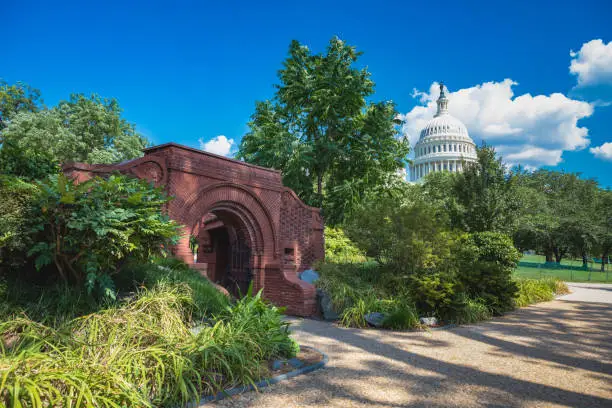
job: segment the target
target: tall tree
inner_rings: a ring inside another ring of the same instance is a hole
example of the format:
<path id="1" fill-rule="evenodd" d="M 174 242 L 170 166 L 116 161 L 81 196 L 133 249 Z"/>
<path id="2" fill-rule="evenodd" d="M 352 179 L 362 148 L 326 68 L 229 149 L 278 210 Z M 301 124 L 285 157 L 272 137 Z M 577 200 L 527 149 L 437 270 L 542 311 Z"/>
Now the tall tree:
<path id="1" fill-rule="evenodd" d="M 605 271 L 605 266 L 608 261 L 609 257 L 612 252 L 612 191 L 608 189 L 609 190 L 599 190 L 597 196 L 595 207 L 596 211 L 592 220 L 592 224 L 594 226 L 595 236 L 595 240 L 594 249 L 600 254 L 602 262 L 601 265 L 601 272 Z"/>
<path id="2" fill-rule="evenodd" d="M 409 151 L 408 141 L 399 137 L 396 109 L 391 102 L 368 103 L 366 99 L 374 93 L 374 84 L 367 69 L 357 69 L 355 65 L 361 53 L 338 38 L 332 38 L 324 54 L 314 54 L 305 46 L 296 41 L 291 42 L 288 57 L 279 73 L 280 84 L 276 86 L 277 91 L 272 101 L 258 102 L 250 125 L 250 130 L 243 138 L 237 155 L 245 161 L 282 170 L 285 184 L 294 189 L 303 200 L 312 205 L 324 206 L 326 219 L 333 223 L 341 220 L 369 189 L 388 182 L 392 175 L 404 166 L 405 157 Z"/>
<path id="3" fill-rule="evenodd" d="M 463 172 L 456 175 L 453 191 L 457 206 L 454 221 L 455 226 L 470 232 L 483 232 L 487 231 L 510 232 L 513 228 L 522 205 L 516 190 L 514 178 L 507 172 L 505 167 L 502 163 L 502 158 L 496 156 L 495 148 L 483 144 L 477 151 L 478 158 L 476 163 L 466 165 Z"/>
<path id="4" fill-rule="evenodd" d="M 597 183 L 593 180 L 581 180 L 578 174 L 558 172 L 540 169 L 532 173 L 525 173 L 518 176 L 519 184 L 527 190 L 523 215 L 515 235 L 515 242 L 520 246 L 526 249 L 535 249 L 545 254 L 547 262 L 560 262 L 567 255 L 582 257 L 584 266 L 595 242 L 593 223 L 595 217 L 598 188 Z"/>
<path id="5" fill-rule="evenodd" d="M 25 84 L 20 82 L 11 85 L 0 78 L 0 130 L 6 127 L 10 117 L 20 112 L 36 112 L 41 108 L 42 102 L 40 95 L 40 91 Z"/>

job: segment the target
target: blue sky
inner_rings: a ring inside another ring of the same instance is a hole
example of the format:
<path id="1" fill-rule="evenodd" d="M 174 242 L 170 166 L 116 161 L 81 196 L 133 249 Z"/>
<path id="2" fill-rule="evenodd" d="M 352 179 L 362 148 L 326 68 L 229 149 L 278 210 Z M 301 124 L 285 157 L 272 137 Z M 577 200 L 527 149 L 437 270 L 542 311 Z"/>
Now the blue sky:
<path id="1" fill-rule="evenodd" d="M 393 99 L 407 122 L 403 129 L 414 139 L 419 127 L 431 117 L 436 94 L 435 81 L 444 80 L 450 91 L 450 112 L 465 122 L 477 143 L 484 139 L 499 148 L 510 163 L 580 172 L 589 177 L 596 177 L 605 187 L 612 184 L 612 1 L 535 1 L 461 1 L 411 2 L 407 1 L 213 2 L 139 2 L 135 1 L 39 2 L 2 0 L 0 34 L 4 40 L 0 56 L 0 76 L 9 82 L 23 81 L 41 90 L 46 104 L 53 105 L 74 91 L 118 98 L 127 118 L 154 143 L 175 142 L 197 147 L 214 140 L 208 149 L 228 148 L 232 154 L 245 131 L 256 100 L 272 97 L 276 74 L 293 38 L 320 52 L 335 34 L 364 52 L 360 62 L 369 68 L 377 85 L 374 100 Z"/>

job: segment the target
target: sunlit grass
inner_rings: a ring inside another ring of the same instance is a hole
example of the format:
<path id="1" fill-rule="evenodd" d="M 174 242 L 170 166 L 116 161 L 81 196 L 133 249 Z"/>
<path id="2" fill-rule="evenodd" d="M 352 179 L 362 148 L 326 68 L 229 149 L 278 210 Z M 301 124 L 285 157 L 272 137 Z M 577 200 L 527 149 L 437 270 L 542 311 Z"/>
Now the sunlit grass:
<path id="1" fill-rule="evenodd" d="M 154 288 L 141 290 L 130 301 L 71 320 L 53 327 L 31 320 L 23 315 L 0 323 L 0 407 L 145 407 L 170 406 L 198 399 L 203 394 L 211 394 L 238 384 L 254 384 L 266 371 L 267 361 L 273 357 L 294 355 L 298 348 L 288 335 L 288 325 L 281 320 L 280 310 L 265 303 L 259 295 L 247 296 L 210 319 L 211 323 L 195 331 L 193 316 L 198 310 L 191 288 L 185 284 L 159 282 Z"/>

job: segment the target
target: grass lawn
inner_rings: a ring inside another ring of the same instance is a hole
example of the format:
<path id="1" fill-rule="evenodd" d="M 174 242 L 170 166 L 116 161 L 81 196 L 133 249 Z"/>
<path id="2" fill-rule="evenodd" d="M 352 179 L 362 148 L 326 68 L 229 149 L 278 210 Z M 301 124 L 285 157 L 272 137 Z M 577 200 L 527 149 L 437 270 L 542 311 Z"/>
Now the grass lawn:
<path id="1" fill-rule="evenodd" d="M 520 261 L 534 263 L 540 263 L 541 267 L 518 266 L 514 274 L 519 277 L 532 278 L 554 277 L 571 282 L 608 282 L 612 283 L 612 269 L 610 265 L 606 265 L 606 272 L 600 272 L 601 264 L 591 262 L 589 265 L 592 271 L 580 270 L 572 270 L 549 268 L 544 268 L 545 257 L 540 255 L 524 255 Z M 561 264 L 567 266 L 582 267 L 582 260 L 563 259 Z"/>

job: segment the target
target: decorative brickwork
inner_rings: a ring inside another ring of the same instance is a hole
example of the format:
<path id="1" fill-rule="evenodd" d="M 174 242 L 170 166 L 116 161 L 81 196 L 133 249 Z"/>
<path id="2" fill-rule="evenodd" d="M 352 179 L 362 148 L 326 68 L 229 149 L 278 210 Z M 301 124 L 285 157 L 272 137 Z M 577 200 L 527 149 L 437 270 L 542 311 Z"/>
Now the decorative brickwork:
<path id="1" fill-rule="evenodd" d="M 287 313 L 309 317 L 316 312 L 316 292 L 314 287 L 298 279 L 298 273 L 311 267 L 314 261 L 324 257 L 323 224 L 319 209 L 307 206 L 289 189 L 282 185 L 280 172 L 230 159 L 176 144 L 170 143 L 146 149 L 142 158 L 114 165 L 90 165 L 73 162 L 64 166 L 64 172 L 79 182 L 116 171 L 152 181 L 156 186 L 163 186 L 167 193 L 174 198 L 167 206 L 168 215 L 184 225 L 184 234 L 173 250 L 174 254 L 188 263 L 215 282 L 226 286 L 230 292 L 240 292 L 252 281 L 255 291 L 264 288 L 264 296 L 275 304 L 287 307 Z M 196 237 L 199 246 L 196 263 L 189 246 L 190 235 Z"/>

